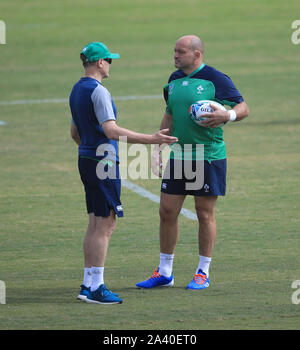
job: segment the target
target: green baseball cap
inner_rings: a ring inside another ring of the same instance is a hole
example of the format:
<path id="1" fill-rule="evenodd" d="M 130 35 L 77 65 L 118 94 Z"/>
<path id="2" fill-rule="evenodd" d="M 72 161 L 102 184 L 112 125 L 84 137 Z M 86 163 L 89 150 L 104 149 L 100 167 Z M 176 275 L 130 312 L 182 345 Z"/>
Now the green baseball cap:
<path id="1" fill-rule="evenodd" d="M 86 57 L 86 61 L 88 62 L 92 62 L 97 61 L 102 58 L 103 59 L 109 58 L 113 59 L 117 59 L 121 56 L 117 53 L 111 53 L 106 46 L 106 45 L 100 42 L 91 42 L 84 47 L 81 52 Z"/>

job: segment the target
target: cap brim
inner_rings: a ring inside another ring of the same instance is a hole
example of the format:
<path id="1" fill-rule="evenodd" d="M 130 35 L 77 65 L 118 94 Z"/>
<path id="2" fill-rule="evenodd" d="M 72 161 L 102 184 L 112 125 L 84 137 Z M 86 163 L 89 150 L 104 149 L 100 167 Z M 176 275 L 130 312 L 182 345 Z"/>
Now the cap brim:
<path id="1" fill-rule="evenodd" d="M 121 56 L 117 53 L 110 53 L 108 57 L 107 58 L 115 59 L 119 59 L 120 57 Z"/>

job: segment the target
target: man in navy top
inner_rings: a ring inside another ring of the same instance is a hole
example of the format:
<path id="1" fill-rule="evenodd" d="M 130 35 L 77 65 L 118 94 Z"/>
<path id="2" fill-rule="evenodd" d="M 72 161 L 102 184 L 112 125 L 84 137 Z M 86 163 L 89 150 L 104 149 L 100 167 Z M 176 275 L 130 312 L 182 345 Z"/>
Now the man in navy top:
<path id="1" fill-rule="evenodd" d="M 120 58 L 119 54 L 111 53 L 103 43 L 93 42 L 84 47 L 80 55 L 86 74 L 74 86 L 70 95 L 69 102 L 72 116 L 71 131 L 71 136 L 78 145 L 78 166 L 81 179 L 85 190 L 87 211 L 89 215 L 89 221 L 84 243 L 84 275 L 83 282 L 78 299 L 92 303 L 109 304 L 122 303 L 122 299 L 116 294 L 107 289 L 104 283 L 104 267 L 108 245 L 116 224 L 115 215 L 122 218 L 123 212 L 120 196 L 121 184 L 118 165 L 119 161 L 118 154 L 118 143 L 119 137 L 126 137 L 128 143 L 159 144 L 165 143 L 169 144 L 177 141 L 177 137 L 167 136 L 168 129 L 161 130 L 152 135 L 138 133 L 118 126 L 116 122 L 117 118 L 117 112 L 116 107 L 109 92 L 102 84 L 102 79 L 109 77 L 109 71 L 112 60 Z M 113 176 L 101 176 L 104 175 L 113 174 Z M 110 174 L 109 168 L 114 170 Z"/>

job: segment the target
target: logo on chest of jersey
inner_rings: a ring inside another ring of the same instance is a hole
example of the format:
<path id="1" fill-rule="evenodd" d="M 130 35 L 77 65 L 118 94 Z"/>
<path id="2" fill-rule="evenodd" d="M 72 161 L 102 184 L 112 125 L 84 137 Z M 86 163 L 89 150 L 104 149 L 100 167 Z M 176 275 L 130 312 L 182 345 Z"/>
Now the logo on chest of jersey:
<path id="1" fill-rule="evenodd" d="M 203 89 L 202 85 L 199 85 L 197 88 L 197 93 L 200 94 L 204 91 L 204 87 Z"/>

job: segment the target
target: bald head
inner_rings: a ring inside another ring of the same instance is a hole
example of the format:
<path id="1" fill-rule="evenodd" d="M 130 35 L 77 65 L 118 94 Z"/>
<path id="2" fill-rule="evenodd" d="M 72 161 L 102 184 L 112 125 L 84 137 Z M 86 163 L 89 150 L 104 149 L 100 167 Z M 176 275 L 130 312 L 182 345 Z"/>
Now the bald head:
<path id="1" fill-rule="evenodd" d="M 192 72 L 199 67 L 200 67 L 203 61 L 204 47 L 203 43 L 200 38 L 194 35 L 187 35 L 179 38 L 176 43 L 174 50 L 174 57 L 175 67 L 183 70 L 187 74 Z"/>
<path id="2" fill-rule="evenodd" d="M 202 54 L 203 56 L 204 52 L 204 45 L 202 41 L 198 36 L 192 35 L 185 35 L 187 36 L 183 36 L 177 40 L 177 43 L 180 42 L 184 44 L 189 47 L 192 51 L 199 50 Z"/>

